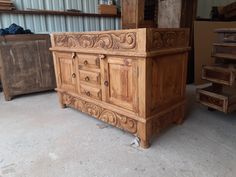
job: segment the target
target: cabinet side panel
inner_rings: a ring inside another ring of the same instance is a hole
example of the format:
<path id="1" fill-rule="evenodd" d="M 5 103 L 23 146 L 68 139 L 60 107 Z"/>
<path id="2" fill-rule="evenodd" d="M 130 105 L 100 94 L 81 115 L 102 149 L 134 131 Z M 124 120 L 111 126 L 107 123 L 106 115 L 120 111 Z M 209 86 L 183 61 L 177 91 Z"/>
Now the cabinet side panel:
<path id="1" fill-rule="evenodd" d="M 151 78 L 148 78 L 152 81 L 151 86 L 151 96 L 150 111 L 151 115 L 154 115 L 162 111 L 166 110 L 170 107 L 175 105 L 185 100 L 186 75 L 187 55 L 186 53 L 179 53 L 181 54 L 168 55 L 155 57 L 152 59 Z"/>

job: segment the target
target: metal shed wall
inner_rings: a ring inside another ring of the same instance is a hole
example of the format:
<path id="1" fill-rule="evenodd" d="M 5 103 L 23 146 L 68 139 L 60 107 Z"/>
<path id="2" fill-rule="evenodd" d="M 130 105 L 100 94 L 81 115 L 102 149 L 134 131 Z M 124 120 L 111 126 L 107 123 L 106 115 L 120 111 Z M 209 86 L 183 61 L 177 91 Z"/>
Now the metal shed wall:
<path id="1" fill-rule="evenodd" d="M 0 28 L 7 28 L 10 24 L 15 23 L 27 29 L 31 29 L 32 31 L 37 33 L 42 32 L 61 32 L 68 31 L 66 32 L 87 31 L 110 30 L 115 29 L 120 29 L 120 18 L 96 17 L 80 17 L 76 16 L 74 17 L 70 16 L 46 15 L 30 15 L 0 14 Z M 37 9 L 54 10 L 58 10 L 77 9 L 81 10 L 86 13 L 97 13 L 97 5 L 103 0 L 13 0 L 18 10 L 27 10 L 27 8 Z M 115 1 L 119 6 L 120 0 Z"/>

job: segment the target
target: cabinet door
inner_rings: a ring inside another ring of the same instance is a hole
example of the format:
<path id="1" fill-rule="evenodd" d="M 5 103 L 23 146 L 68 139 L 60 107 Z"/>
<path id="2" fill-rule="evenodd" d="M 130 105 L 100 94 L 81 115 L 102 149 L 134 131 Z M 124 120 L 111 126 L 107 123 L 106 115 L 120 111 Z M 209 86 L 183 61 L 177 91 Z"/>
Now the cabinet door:
<path id="1" fill-rule="evenodd" d="M 77 92 L 76 71 L 75 73 L 75 59 L 73 59 L 72 54 L 73 53 L 56 53 L 56 68 L 58 87 L 60 89 L 62 89 L 66 91 Z"/>
<path id="2" fill-rule="evenodd" d="M 137 103 L 138 105 L 137 96 L 137 83 L 138 79 L 137 66 L 136 61 L 131 59 L 127 59 L 116 57 L 108 57 L 101 62 L 102 71 L 103 99 L 108 102 L 113 104 L 133 111 L 137 111 Z"/>

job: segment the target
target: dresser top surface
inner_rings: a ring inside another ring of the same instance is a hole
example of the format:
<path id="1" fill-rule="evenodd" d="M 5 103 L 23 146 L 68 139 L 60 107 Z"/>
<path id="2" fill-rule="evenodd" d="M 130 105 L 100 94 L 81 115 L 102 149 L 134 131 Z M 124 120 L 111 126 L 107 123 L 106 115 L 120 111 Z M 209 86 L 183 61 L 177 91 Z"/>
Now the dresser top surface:
<path id="1" fill-rule="evenodd" d="M 105 31 L 85 32 L 67 32 L 53 33 L 51 34 L 52 48 L 51 50 L 72 50 L 80 52 L 100 52 L 98 53 L 116 52 L 116 54 L 124 53 L 128 53 L 135 56 L 146 55 L 151 52 L 158 52 L 179 49 L 185 50 L 189 50 L 189 30 L 184 28 L 169 29 L 149 28 L 139 28 L 141 29 L 118 30 Z"/>

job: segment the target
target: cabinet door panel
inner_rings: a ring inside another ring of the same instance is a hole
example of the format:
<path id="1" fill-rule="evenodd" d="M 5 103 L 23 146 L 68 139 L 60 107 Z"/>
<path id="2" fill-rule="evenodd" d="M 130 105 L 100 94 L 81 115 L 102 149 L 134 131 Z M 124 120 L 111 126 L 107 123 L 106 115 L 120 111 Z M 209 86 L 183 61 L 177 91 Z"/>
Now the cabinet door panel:
<path id="1" fill-rule="evenodd" d="M 61 53 L 56 55 L 57 57 L 57 63 L 58 79 L 58 87 L 61 89 L 70 91 L 74 92 L 78 92 L 77 91 L 76 77 L 74 60 L 71 58 L 71 54 L 69 53 Z"/>
<path id="2" fill-rule="evenodd" d="M 135 111 L 137 110 L 137 67 L 136 62 L 131 60 L 132 59 L 125 59 L 113 57 L 108 58 L 105 62 L 104 60 L 105 65 L 104 69 L 105 69 L 104 75 L 105 74 L 104 86 L 106 98 L 105 99 L 109 102 L 115 105 L 126 108 L 127 109 Z"/>

